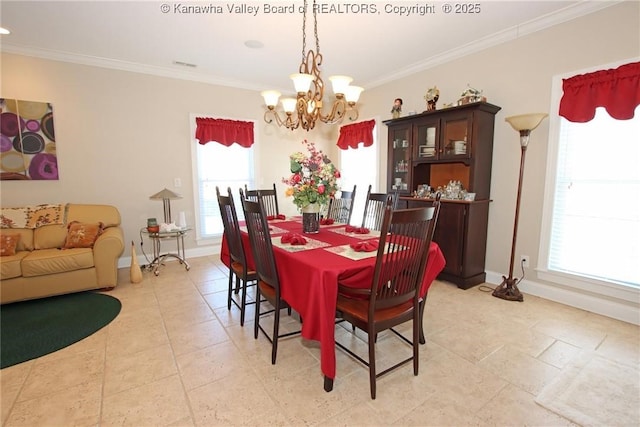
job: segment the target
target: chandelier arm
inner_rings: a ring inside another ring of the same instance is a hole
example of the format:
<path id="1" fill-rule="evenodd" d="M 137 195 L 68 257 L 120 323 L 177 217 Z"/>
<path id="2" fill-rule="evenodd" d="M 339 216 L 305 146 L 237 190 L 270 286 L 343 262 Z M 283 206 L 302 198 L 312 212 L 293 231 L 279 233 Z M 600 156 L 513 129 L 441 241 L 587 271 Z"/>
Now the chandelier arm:
<path id="1" fill-rule="evenodd" d="M 264 119 L 267 124 L 273 123 L 274 119 L 278 126 L 282 127 L 283 126 L 292 130 L 296 129 L 300 123 L 299 119 L 294 121 L 291 114 L 286 114 L 286 118 L 283 120 L 278 112 L 274 109 L 268 109 L 264 115 Z M 273 118 L 268 117 L 272 116 Z"/>

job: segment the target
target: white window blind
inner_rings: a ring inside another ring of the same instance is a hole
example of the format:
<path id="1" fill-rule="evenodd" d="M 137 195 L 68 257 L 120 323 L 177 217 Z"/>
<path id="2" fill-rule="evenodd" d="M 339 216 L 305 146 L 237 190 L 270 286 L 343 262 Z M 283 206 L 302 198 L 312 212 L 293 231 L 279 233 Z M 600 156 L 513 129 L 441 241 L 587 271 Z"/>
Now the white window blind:
<path id="1" fill-rule="evenodd" d="M 357 186 L 352 215 L 351 220 L 351 224 L 359 226 L 362 222 L 362 218 L 367 190 L 369 185 L 372 184 L 372 192 L 377 192 L 378 172 L 378 168 L 373 165 L 378 165 L 378 156 L 377 127 L 374 127 L 373 133 L 374 141 L 372 145 L 364 148 L 361 144 L 357 149 L 340 150 L 341 178 L 341 189 L 350 192 L 355 184 Z"/>
<path id="2" fill-rule="evenodd" d="M 221 236 L 223 232 L 223 227 L 216 195 L 216 185 L 220 190 L 221 194 L 227 194 L 227 187 L 231 188 L 239 218 L 243 218 L 238 189 L 246 185 L 250 188 L 254 188 L 253 163 L 253 148 L 244 148 L 235 143 L 228 147 L 216 142 L 210 142 L 204 145 L 196 143 L 197 181 L 197 199 L 198 203 L 197 218 L 197 233 L 199 238 L 203 239 Z"/>
<path id="3" fill-rule="evenodd" d="M 638 107 L 632 120 L 616 120 L 610 117 L 603 108 L 598 108 L 594 119 L 586 123 L 574 123 L 560 118 L 558 156 L 549 245 L 548 269 L 593 279 L 636 287 L 640 287 L 640 270 L 637 266 L 640 255 L 640 108 Z"/>

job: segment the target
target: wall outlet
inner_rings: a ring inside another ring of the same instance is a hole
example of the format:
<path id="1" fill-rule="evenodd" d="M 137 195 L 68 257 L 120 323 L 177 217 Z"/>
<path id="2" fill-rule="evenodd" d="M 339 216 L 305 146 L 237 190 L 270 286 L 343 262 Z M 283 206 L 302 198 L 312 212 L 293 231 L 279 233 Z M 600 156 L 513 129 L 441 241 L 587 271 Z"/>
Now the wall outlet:
<path id="1" fill-rule="evenodd" d="M 521 266 L 525 268 L 529 268 L 530 266 L 530 259 L 528 255 L 521 255 L 520 258 L 520 262 Z"/>
<path id="2" fill-rule="evenodd" d="M 179 188 L 177 187 L 181 187 L 181 179 L 179 178 L 174 178 L 174 187 Z"/>

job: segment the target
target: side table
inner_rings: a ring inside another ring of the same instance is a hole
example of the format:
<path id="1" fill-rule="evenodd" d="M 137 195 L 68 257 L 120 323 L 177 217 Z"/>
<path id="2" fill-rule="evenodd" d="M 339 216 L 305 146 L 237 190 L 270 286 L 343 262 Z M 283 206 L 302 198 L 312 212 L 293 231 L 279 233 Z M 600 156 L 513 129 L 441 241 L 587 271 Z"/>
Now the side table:
<path id="1" fill-rule="evenodd" d="M 148 232 L 147 227 L 141 229 L 142 233 L 146 234 L 151 242 L 153 250 L 153 259 L 150 264 L 146 266 L 146 270 L 152 270 L 157 277 L 159 274 L 159 268 L 167 257 L 172 257 L 177 259 L 180 263 L 184 265 L 187 272 L 190 268 L 190 266 L 186 260 L 184 241 L 184 237 L 192 228 L 183 228 L 175 230 L 162 232 L 152 233 Z M 164 240 L 170 240 L 175 239 L 177 249 L 176 253 L 167 252 L 162 254 L 161 247 L 161 242 Z"/>

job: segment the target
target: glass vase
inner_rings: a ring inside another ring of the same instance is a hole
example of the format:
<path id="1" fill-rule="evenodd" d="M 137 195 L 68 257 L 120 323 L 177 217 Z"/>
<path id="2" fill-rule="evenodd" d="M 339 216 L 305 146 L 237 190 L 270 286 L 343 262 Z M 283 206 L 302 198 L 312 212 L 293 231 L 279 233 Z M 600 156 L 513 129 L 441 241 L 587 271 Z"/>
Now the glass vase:
<path id="1" fill-rule="evenodd" d="M 310 234 L 314 234 L 319 232 L 320 212 L 320 204 L 314 203 L 302 208 L 302 223 L 303 233 Z"/>

